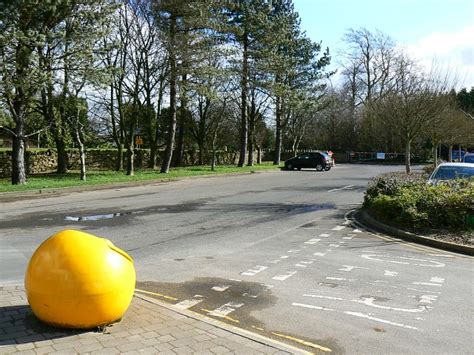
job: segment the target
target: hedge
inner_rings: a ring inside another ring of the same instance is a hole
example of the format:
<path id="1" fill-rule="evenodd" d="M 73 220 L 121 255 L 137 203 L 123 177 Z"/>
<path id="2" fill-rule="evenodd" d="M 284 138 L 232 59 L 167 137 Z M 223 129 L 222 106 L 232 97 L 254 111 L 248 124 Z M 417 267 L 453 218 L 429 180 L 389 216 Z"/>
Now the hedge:
<path id="1" fill-rule="evenodd" d="M 375 216 L 385 221 L 399 225 L 418 228 L 442 228 L 469 229 L 473 228 L 472 221 L 474 214 L 474 180 L 455 180 L 434 186 L 426 183 L 426 176 L 419 174 L 406 175 L 402 174 L 385 174 L 374 179 L 368 186 L 364 200 L 364 206 Z"/>

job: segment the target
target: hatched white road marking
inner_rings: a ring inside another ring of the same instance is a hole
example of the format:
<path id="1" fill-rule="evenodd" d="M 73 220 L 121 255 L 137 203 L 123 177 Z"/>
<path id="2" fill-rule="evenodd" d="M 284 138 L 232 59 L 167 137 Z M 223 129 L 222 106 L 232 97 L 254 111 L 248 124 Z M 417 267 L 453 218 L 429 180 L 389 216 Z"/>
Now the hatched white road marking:
<path id="1" fill-rule="evenodd" d="M 347 227 L 344 227 L 346 226 L 340 225 L 338 226 L 337 226 L 333 228 L 332 229 L 332 230 L 337 231 L 339 231 Z"/>
<path id="2" fill-rule="evenodd" d="M 339 271 L 351 271 L 355 268 L 356 268 L 355 266 L 345 265 L 343 265 L 343 268 L 340 268 Z"/>
<path id="3" fill-rule="evenodd" d="M 311 244 L 311 245 L 316 243 L 320 241 L 322 239 L 313 238 L 315 239 L 311 239 L 303 243 L 306 244 Z"/>
<path id="4" fill-rule="evenodd" d="M 232 278 L 228 280 L 230 280 L 231 281 L 240 282 L 243 280 L 238 279 L 234 279 Z"/>
<path id="5" fill-rule="evenodd" d="M 337 244 L 330 244 L 329 246 L 332 247 L 337 248 L 341 245 Z"/>
<path id="6" fill-rule="evenodd" d="M 326 238 L 330 236 L 332 234 L 325 233 L 323 233 L 318 236 L 321 237 Z"/>
<path id="7" fill-rule="evenodd" d="M 209 315 L 218 317 L 222 318 L 226 316 L 234 311 L 238 308 L 242 307 L 244 305 L 243 303 L 229 302 L 218 308 L 210 312 Z"/>
<path id="8" fill-rule="evenodd" d="M 440 277 L 432 277 L 430 280 L 430 282 L 439 283 L 444 283 L 445 279 Z"/>
<path id="9" fill-rule="evenodd" d="M 274 280 L 281 281 L 283 281 L 289 278 L 297 273 L 297 271 L 288 271 L 288 272 L 282 275 L 277 275 L 271 278 Z"/>
<path id="10" fill-rule="evenodd" d="M 353 239 L 353 236 L 345 236 L 347 237 L 343 237 L 341 238 L 345 240 L 349 240 Z"/>
<path id="11" fill-rule="evenodd" d="M 300 251 L 300 249 L 291 249 L 286 252 L 290 253 L 296 253 Z"/>
<path id="12" fill-rule="evenodd" d="M 384 270 L 384 276 L 390 276 L 394 277 L 398 275 L 398 272 L 388 270 Z"/>
<path id="13" fill-rule="evenodd" d="M 356 233 L 362 233 L 362 231 L 358 229 L 355 229 L 351 232 Z"/>
<path id="14" fill-rule="evenodd" d="M 222 285 L 220 286 L 216 286 L 212 287 L 212 290 L 219 292 L 223 292 L 230 288 L 232 286 L 228 285 Z"/>
<path id="15" fill-rule="evenodd" d="M 332 280 L 343 281 L 347 280 L 346 278 L 334 277 L 326 277 L 327 280 Z"/>
<path id="16" fill-rule="evenodd" d="M 241 275 L 250 276 L 254 276 L 258 273 L 268 268 L 266 266 L 262 266 L 258 265 L 252 269 L 250 269 L 244 272 L 240 273 Z"/>
<path id="17" fill-rule="evenodd" d="M 188 309 L 203 301 L 204 297 L 200 295 L 196 295 L 191 299 L 185 300 L 174 305 L 176 308 L 181 309 Z"/>

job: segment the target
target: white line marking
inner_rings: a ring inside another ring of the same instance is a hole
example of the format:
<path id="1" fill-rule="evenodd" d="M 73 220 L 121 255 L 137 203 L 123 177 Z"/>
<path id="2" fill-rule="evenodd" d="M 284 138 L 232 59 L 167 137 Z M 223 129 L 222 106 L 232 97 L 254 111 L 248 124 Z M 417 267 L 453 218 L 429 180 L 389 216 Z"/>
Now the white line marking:
<path id="1" fill-rule="evenodd" d="M 318 236 L 321 237 L 326 238 L 330 236 L 332 234 L 325 233 L 323 233 Z"/>
<path id="2" fill-rule="evenodd" d="M 203 296 L 199 295 L 195 295 L 192 299 L 185 300 L 174 305 L 176 308 L 181 309 L 188 309 L 203 301 Z"/>
<path id="3" fill-rule="evenodd" d="M 343 265 L 343 268 L 340 268 L 339 271 L 351 271 L 355 268 L 356 268 L 355 266 L 345 265 Z"/>
<path id="4" fill-rule="evenodd" d="M 371 320 L 377 321 L 383 323 L 392 325 L 404 328 L 409 329 L 417 330 L 418 328 L 412 326 L 406 325 L 400 323 L 396 323 L 386 320 L 378 318 L 372 317 L 369 315 L 358 312 L 345 311 L 344 313 L 350 315 Z"/>
<path id="5" fill-rule="evenodd" d="M 230 280 L 231 281 L 240 282 L 243 280 L 238 279 L 234 279 L 232 278 L 228 280 Z"/>
<path id="6" fill-rule="evenodd" d="M 440 277 L 432 277 L 430 280 L 430 282 L 439 283 L 444 283 L 445 279 Z"/>
<path id="7" fill-rule="evenodd" d="M 420 301 L 420 303 L 426 303 L 431 304 L 437 300 L 438 296 L 434 295 L 422 295 Z"/>
<path id="8" fill-rule="evenodd" d="M 407 290 L 419 292 L 424 292 L 433 294 L 434 293 L 440 295 L 441 295 L 441 292 L 436 292 L 431 290 L 427 291 L 429 290 L 420 290 L 413 288 L 407 287 Z"/>
<path id="9" fill-rule="evenodd" d="M 232 286 L 228 285 L 223 285 L 221 286 L 216 286 L 212 287 L 212 290 L 219 292 L 223 292 L 230 288 Z"/>
<path id="10" fill-rule="evenodd" d="M 350 188 L 354 187 L 354 185 L 349 185 L 339 188 L 337 188 L 329 190 L 328 191 L 328 192 L 332 192 L 348 189 L 352 189 Z"/>
<path id="11" fill-rule="evenodd" d="M 431 286 L 435 286 L 440 287 L 443 285 L 438 283 L 422 282 L 414 282 L 412 284 L 416 285 Z"/>
<path id="12" fill-rule="evenodd" d="M 347 280 L 346 278 L 334 277 L 326 277 L 327 280 L 332 280 L 343 281 Z"/>
<path id="13" fill-rule="evenodd" d="M 303 243 L 306 244 L 314 244 L 320 241 L 322 239 L 313 238 L 315 239 L 311 239 Z"/>
<path id="14" fill-rule="evenodd" d="M 301 261 L 294 266 L 298 267 L 302 267 L 305 268 L 309 265 L 313 263 L 313 261 Z"/>
<path id="15" fill-rule="evenodd" d="M 310 305 L 298 303 L 292 303 L 293 306 L 296 306 L 306 308 L 319 310 L 328 311 L 335 311 L 334 309 L 323 307 Z"/>
<path id="16" fill-rule="evenodd" d="M 344 227 L 346 226 L 340 225 L 338 226 L 337 226 L 333 228 L 332 229 L 332 230 L 337 231 L 339 231 L 347 227 Z"/>
<path id="17" fill-rule="evenodd" d="M 300 251 L 300 249 L 291 249 L 286 252 L 290 253 L 296 253 Z"/>
<path id="18" fill-rule="evenodd" d="M 317 252 L 312 254 L 315 256 L 324 256 L 328 253 Z"/>
<path id="19" fill-rule="evenodd" d="M 243 293 L 244 298 L 245 297 L 256 298 L 258 297 L 258 295 L 254 295 L 246 293 Z"/>
<path id="20" fill-rule="evenodd" d="M 283 281 L 289 278 L 297 273 L 297 271 L 289 271 L 285 274 L 281 275 L 277 275 L 271 278 L 274 280 L 281 281 Z"/>
<path id="21" fill-rule="evenodd" d="M 398 272 L 396 272 L 388 270 L 384 270 L 384 276 L 389 276 L 394 277 L 398 275 Z"/>
<path id="22" fill-rule="evenodd" d="M 222 318 L 226 316 L 234 311 L 238 308 L 242 307 L 245 304 L 241 303 L 229 302 L 218 308 L 209 313 L 209 315 L 218 317 Z"/>
<path id="23" fill-rule="evenodd" d="M 255 268 L 247 270 L 247 271 L 240 273 L 241 275 L 250 276 L 254 276 L 258 273 L 268 268 L 265 266 L 263 266 L 257 265 Z"/>
<path id="24" fill-rule="evenodd" d="M 280 256 L 281 259 L 285 259 L 290 257 L 285 255 L 284 256 Z"/>
<path id="25" fill-rule="evenodd" d="M 343 300 L 343 298 L 335 297 L 326 296 L 318 295 L 304 294 L 303 297 L 319 298 L 323 299 L 336 300 Z"/>
<path id="26" fill-rule="evenodd" d="M 342 239 L 346 240 L 350 240 L 354 238 L 351 236 L 345 236 L 347 237 L 342 237 Z"/>
<path id="27" fill-rule="evenodd" d="M 356 233 L 362 233 L 362 231 L 358 229 L 355 229 L 351 232 Z"/>
<path id="28" fill-rule="evenodd" d="M 379 305 L 374 304 L 375 298 L 371 297 L 365 297 L 361 300 L 352 300 L 352 302 L 360 303 L 365 305 L 368 306 L 380 309 L 390 310 L 395 311 L 412 313 L 416 313 L 425 311 L 427 308 L 427 306 L 420 306 L 419 308 L 413 309 L 408 309 L 392 307 Z"/>
<path id="29" fill-rule="evenodd" d="M 332 247 L 337 248 L 341 245 L 337 244 L 330 244 L 329 246 Z"/>

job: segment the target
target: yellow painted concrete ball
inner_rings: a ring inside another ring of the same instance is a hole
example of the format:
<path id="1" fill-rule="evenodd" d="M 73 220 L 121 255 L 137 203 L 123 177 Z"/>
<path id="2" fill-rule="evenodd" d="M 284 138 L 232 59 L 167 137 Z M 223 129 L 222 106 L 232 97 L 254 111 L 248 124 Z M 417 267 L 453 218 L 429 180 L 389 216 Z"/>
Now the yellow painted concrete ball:
<path id="1" fill-rule="evenodd" d="M 64 230 L 52 236 L 43 242 L 34 253 L 30 260 L 25 277 L 25 288 L 28 301 L 34 314 L 42 321 L 51 325 L 69 328 L 91 328 L 112 323 L 122 318 L 131 302 L 135 288 L 136 276 L 132 258 L 124 251 L 114 246 L 109 240 L 97 237 L 90 234 L 74 230 Z"/>

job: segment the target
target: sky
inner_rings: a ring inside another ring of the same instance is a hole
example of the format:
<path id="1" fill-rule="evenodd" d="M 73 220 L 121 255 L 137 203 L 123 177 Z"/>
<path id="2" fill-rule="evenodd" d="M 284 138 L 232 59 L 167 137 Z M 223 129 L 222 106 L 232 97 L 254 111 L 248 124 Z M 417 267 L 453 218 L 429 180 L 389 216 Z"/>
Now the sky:
<path id="1" fill-rule="evenodd" d="M 371 31 L 379 30 L 394 39 L 398 45 L 429 70 L 433 65 L 437 71 L 449 71 L 451 75 L 457 77 L 457 89 L 465 87 L 469 90 L 474 86 L 474 0 L 294 0 L 294 6 L 301 19 L 301 27 L 314 42 L 322 42 L 323 48 L 329 47 L 330 52 L 333 59 L 333 68 L 337 68 L 338 52 L 344 49 L 345 45 L 342 38 L 346 30 L 350 28 L 357 29 L 364 27 Z"/>

